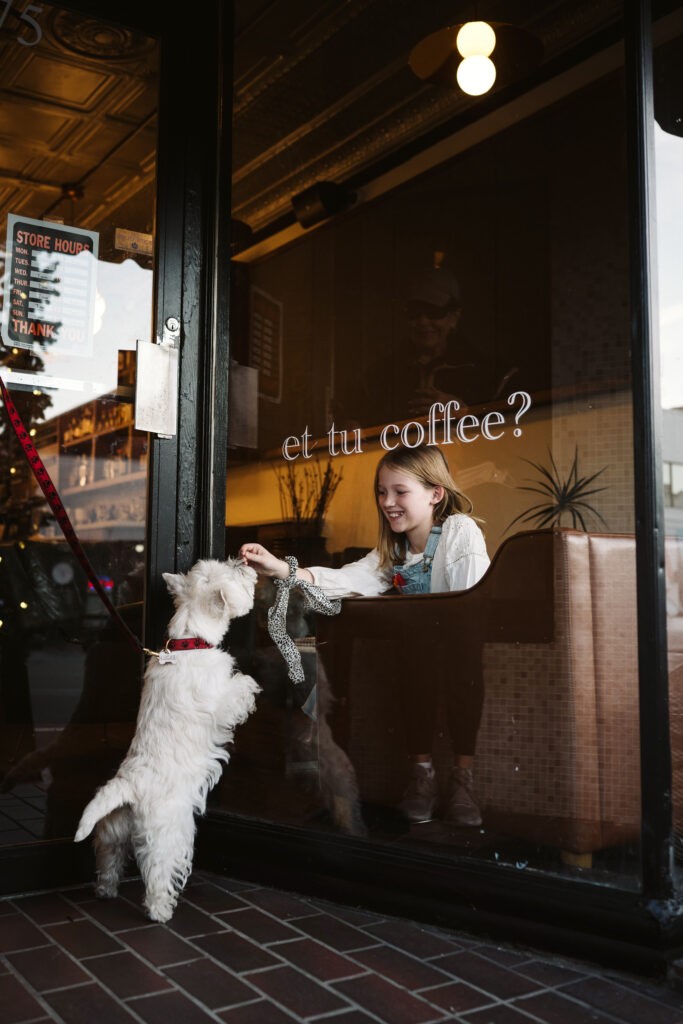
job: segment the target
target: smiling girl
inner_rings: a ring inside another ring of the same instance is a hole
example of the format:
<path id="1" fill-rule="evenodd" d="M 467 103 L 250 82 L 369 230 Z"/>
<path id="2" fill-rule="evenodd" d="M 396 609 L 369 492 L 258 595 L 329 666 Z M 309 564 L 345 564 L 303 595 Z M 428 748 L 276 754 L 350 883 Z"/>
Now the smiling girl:
<path id="1" fill-rule="evenodd" d="M 472 514 L 472 504 L 458 488 L 439 448 L 426 446 L 415 448 L 401 447 L 386 453 L 380 460 L 375 473 L 374 490 L 379 518 L 378 545 L 361 559 L 338 569 L 322 567 L 297 568 L 296 577 L 317 585 L 330 598 L 380 595 L 392 589 L 409 594 L 465 590 L 478 582 L 490 564 L 484 537 Z M 473 790 L 472 766 L 483 701 L 481 650 L 475 642 L 452 652 L 446 698 L 453 762 L 444 816 L 451 824 L 478 827 L 482 819 Z M 439 789 L 431 757 L 438 696 L 437 681 L 428 673 L 420 674 L 419 639 L 404 638 L 405 656 L 400 682 L 408 748 L 412 763 L 412 778 L 399 806 L 411 822 L 431 821 L 437 806 Z M 259 574 L 284 580 L 290 573 L 289 565 L 257 543 L 246 543 L 239 553 Z"/>

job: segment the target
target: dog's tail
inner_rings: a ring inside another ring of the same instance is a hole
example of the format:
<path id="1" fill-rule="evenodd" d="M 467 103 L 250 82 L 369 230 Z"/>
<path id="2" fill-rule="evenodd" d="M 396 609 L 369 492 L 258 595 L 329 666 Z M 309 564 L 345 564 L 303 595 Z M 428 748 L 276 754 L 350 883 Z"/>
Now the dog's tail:
<path id="1" fill-rule="evenodd" d="M 112 811 L 119 807 L 132 802 L 134 796 L 132 787 L 128 781 L 117 776 L 100 788 L 83 812 L 73 841 L 78 842 L 86 838 L 91 832 L 99 820 Z"/>

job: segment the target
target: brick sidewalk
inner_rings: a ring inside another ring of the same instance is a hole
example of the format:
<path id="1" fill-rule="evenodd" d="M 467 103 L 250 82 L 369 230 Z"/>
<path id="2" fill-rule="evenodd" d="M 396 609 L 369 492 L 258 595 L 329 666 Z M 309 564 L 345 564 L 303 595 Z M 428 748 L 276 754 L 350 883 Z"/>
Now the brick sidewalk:
<path id="1" fill-rule="evenodd" d="M 4 1024 L 59 1022 L 66 1024 L 209 1024 L 285 1024 L 292 1021 L 328 1021 L 332 1024 L 425 1024 L 443 1021 L 483 1024 L 683 1024 L 683 996 L 662 984 L 573 961 L 334 904 L 202 872 L 195 872 L 169 925 L 151 925 L 140 908 L 141 886 L 137 880 L 125 882 L 118 900 L 96 901 L 88 886 L 0 900 L 0 1021 Z"/>

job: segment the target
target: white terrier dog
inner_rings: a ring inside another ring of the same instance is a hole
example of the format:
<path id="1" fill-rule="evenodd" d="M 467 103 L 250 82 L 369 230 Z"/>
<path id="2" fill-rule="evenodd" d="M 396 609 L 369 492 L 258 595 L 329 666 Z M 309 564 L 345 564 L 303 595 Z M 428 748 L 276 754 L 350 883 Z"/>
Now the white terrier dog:
<path id="1" fill-rule="evenodd" d="M 219 646 L 231 619 L 243 616 L 253 607 L 256 573 L 239 559 L 198 561 L 186 575 L 162 574 L 176 607 L 168 627 L 169 640 L 159 656 L 150 658 L 145 675 L 135 733 L 129 749 L 114 778 L 99 789 L 82 814 L 74 841 L 85 839 L 96 826 L 95 845 L 97 875 L 96 894 L 114 898 L 129 853 L 134 853 L 145 887 L 144 905 L 152 921 L 168 922 L 191 871 L 195 836 L 195 815 L 205 812 L 207 796 L 230 757 L 224 746 L 232 740 L 236 726 L 246 720 L 255 707 L 255 695 L 261 690 L 254 679 L 234 670 L 234 659 Z"/>

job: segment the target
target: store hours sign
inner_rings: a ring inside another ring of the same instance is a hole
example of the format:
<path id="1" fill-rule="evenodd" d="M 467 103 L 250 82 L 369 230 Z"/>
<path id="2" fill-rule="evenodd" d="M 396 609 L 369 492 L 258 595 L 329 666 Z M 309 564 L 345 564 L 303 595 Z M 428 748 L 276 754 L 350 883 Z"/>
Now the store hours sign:
<path id="1" fill-rule="evenodd" d="M 99 233 L 51 222 L 8 214 L 2 331 L 5 344 L 38 352 L 52 349 L 62 355 L 91 355 L 94 325 Z"/>

